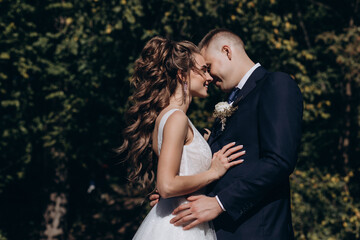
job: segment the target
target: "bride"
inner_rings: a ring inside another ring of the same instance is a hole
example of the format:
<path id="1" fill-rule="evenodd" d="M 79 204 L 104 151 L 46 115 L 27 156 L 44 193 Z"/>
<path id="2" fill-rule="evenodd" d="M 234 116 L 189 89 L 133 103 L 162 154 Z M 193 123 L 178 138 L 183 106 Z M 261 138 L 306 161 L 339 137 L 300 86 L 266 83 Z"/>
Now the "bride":
<path id="1" fill-rule="evenodd" d="M 244 151 L 238 152 L 243 147 L 230 143 L 213 155 L 206 141 L 197 130 L 186 115 L 192 97 L 206 97 L 209 84 L 212 80 L 204 59 L 200 54 L 199 49 L 192 43 L 187 41 L 175 42 L 159 37 L 154 37 L 145 45 L 140 57 L 136 60 L 132 83 L 136 89 L 132 97 L 134 104 L 128 111 L 129 126 L 124 130 L 124 143 L 118 148 L 119 153 L 126 153 L 126 160 L 130 162 L 132 166 L 131 178 L 149 186 L 154 180 L 154 172 L 156 172 L 156 186 L 161 197 L 160 201 L 149 213 L 140 226 L 133 239 L 155 239 L 159 240 L 180 239 L 193 240 L 216 239 L 215 231 L 208 222 L 186 231 L 179 227 L 170 224 L 173 209 L 186 202 L 186 196 L 200 194 L 205 186 L 221 177 L 230 167 L 240 164 L 243 160 L 231 161 L 243 155 Z"/>

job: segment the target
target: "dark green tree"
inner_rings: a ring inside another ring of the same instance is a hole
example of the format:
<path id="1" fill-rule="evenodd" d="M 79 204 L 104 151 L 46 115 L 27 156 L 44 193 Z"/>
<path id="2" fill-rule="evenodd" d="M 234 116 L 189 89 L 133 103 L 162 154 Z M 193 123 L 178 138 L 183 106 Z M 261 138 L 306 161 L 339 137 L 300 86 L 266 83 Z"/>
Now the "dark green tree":
<path id="1" fill-rule="evenodd" d="M 124 126 L 124 114 L 129 104 L 128 99 L 132 91 L 129 81 L 133 64 L 147 40 L 156 35 L 165 36 L 175 40 L 186 39 L 196 43 L 210 30 L 216 27 L 227 27 L 242 37 L 251 58 L 271 71 L 282 71 L 291 74 L 302 90 L 305 105 L 303 139 L 297 168 L 292 176 L 293 218 L 296 239 L 359 239 L 360 225 L 359 150 L 359 65 L 360 59 L 359 0 L 330 1 L 318 0 L 232 0 L 226 1 L 206 0 L 196 1 L 122 0 L 44 1 L 0 0 L 0 219 L 0 239 L 130 239 L 149 207 L 145 199 L 147 193 L 135 186 L 128 186 L 126 179 L 127 166 L 111 150 L 121 144 L 121 132 Z M 218 89 L 210 88 L 210 97 L 204 100 L 195 99 L 188 114 L 198 128 L 211 127 L 213 106 L 225 96 Z"/>

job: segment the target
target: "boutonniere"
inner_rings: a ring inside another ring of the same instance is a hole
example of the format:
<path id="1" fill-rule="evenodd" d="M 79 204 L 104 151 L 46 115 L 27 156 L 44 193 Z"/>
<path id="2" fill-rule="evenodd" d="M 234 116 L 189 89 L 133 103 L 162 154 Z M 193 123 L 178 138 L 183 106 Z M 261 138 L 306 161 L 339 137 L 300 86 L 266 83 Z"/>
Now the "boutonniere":
<path id="1" fill-rule="evenodd" d="M 221 130 L 222 131 L 224 130 L 227 117 L 229 117 L 236 111 L 238 107 L 233 107 L 232 104 L 230 104 L 226 102 L 219 102 L 219 103 L 215 105 L 215 109 L 213 115 L 215 117 L 219 118 L 221 122 L 222 125 Z"/>

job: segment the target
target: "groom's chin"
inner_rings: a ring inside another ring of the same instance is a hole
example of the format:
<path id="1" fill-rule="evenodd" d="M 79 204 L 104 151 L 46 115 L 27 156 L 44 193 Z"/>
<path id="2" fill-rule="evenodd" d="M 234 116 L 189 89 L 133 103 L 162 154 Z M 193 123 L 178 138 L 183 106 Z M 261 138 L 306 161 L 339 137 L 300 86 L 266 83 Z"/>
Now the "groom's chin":
<path id="1" fill-rule="evenodd" d="M 216 81 L 214 84 L 216 87 L 222 90 L 224 89 L 222 88 L 223 86 L 223 82 L 221 81 Z"/>
<path id="2" fill-rule="evenodd" d="M 218 88 L 223 92 L 230 92 L 231 90 L 230 88 L 230 90 L 226 88 L 227 87 L 223 85 L 225 84 L 220 80 L 218 81 L 215 83 L 214 83 L 217 88 Z"/>
<path id="3" fill-rule="evenodd" d="M 228 89 L 223 86 L 225 85 L 219 84 L 221 85 L 217 85 L 217 89 L 218 87 L 222 92 L 227 93 L 231 92 L 232 89 Z"/>

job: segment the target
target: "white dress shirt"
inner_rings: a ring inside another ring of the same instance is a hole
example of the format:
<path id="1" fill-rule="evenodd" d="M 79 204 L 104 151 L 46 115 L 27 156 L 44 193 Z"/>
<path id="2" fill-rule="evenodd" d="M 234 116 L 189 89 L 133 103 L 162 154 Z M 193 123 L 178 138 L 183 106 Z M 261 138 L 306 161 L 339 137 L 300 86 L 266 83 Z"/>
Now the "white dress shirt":
<path id="1" fill-rule="evenodd" d="M 237 86 L 240 89 L 242 89 L 245 84 L 251 75 L 257 68 L 261 66 L 260 63 L 257 63 L 249 70 L 248 71 L 242 78 Z"/>
<path id="2" fill-rule="evenodd" d="M 261 66 L 260 63 L 256 63 L 242 78 L 238 84 L 237 87 L 238 88 L 241 90 L 251 75 L 255 70 L 256 69 Z M 218 203 L 224 212 L 225 211 L 226 211 L 224 207 L 219 199 L 217 195 L 215 197 Z"/>

